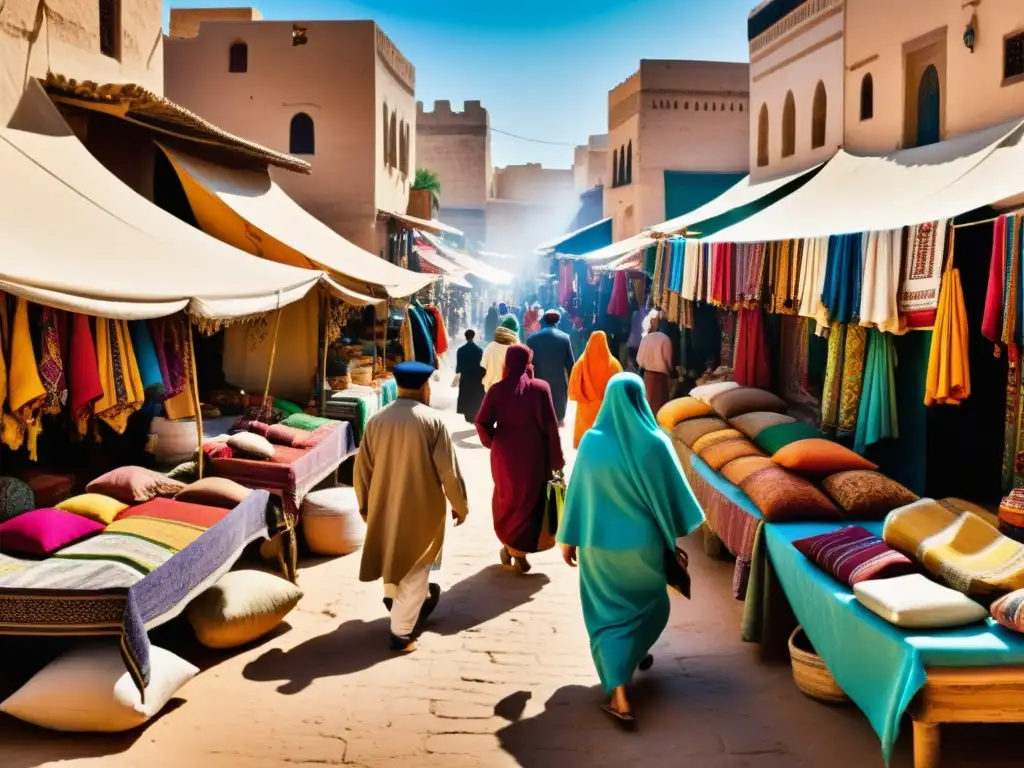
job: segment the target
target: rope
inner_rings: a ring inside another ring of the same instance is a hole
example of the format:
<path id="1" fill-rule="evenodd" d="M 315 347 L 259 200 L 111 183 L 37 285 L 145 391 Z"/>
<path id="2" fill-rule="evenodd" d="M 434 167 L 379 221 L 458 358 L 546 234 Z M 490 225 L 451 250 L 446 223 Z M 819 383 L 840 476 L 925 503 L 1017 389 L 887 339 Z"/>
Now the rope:
<path id="1" fill-rule="evenodd" d="M 268 370 L 263 397 L 263 403 L 260 410 L 261 418 L 265 415 L 269 417 L 271 410 L 268 401 L 273 371 L 281 319 L 282 310 L 279 307 L 275 316 L 275 320 L 272 344 L 268 366 Z"/>

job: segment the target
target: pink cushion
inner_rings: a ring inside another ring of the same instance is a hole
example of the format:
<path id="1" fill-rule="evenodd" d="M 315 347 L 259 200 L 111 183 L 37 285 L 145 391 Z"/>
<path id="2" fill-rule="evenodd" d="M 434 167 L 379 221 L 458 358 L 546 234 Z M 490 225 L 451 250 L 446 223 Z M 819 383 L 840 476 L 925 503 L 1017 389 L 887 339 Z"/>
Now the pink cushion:
<path id="1" fill-rule="evenodd" d="M 96 534 L 104 530 L 104 525 L 88 518 L 73 513 L 51 508 L 32 510 L 0 525 L 0 551 L 41 556 L 47 556 L 86 537 Z"/>

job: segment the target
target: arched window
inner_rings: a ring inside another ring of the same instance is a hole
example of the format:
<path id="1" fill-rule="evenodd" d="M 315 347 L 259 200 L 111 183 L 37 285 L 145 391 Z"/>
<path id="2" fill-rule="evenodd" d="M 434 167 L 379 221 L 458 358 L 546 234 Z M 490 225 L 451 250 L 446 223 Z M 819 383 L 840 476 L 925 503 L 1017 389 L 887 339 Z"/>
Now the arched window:
<path id="1" fill-rule="evenodd" d="M 918 88 L 917 111 L 917 146 L 923 146 L 939 142 L 941 136 L 941 86 L 938 71 L 934 65 L 929 65 L 924 71 Z"/>
<path id="2" fill-rule="evenodd" d="M 860 94 L 860 120 L 865 121 L 873 118 L 873 76 L 869 73 L 862 78 Z"/>
<path id="3" fill-rule="evenodd" d="M 739 111 L 742 112 L 744 111 L 744 106 L 741 102 L 739 106 Z"/>
<path id="4" fill-rule="evenodd" d="M 795 154 L 795 143 L 796 123 L 795 100 L 792 91 L 789 91 L 786 96 L 784 104 L 782 127 L 782 150 L 781 154 L 783 158 L 789 157 Z"/>
<path id="5" fill-rule="evenodd" d="M 729 107 L 730 107 L 729 111 L 732 112 L 736 111 L 735 110 L 735 103 L 730 103 Z"/>
<path id="6" fill-rule="evenodd" d="M 768 109 L 766 104 L 762 104 L 758 120 L 757 164 L 758 167 L 766 167 L 769 163 L 769 116 Z"/>
<path id="7" fill-rule="evenodd" d="M 382 122 L 383 140 L 382 147 L 383 159 L 385 167 L 390 166 L 389 155 L 389 113 L 387 105 L 385 101 L 382 108 Z"/>
<path id="8" fill-rule="evenodd" d="M 389 121 L 389 138 L 388 157 L 390 166 L 397 169 L 398 165 L 398 134 L 397 115 L 396 111 L 392 111 Z"/>
<path id="9" fill-rule="evenodd" d="M 717 105 L 714 103 L 712 103 L 712 111 L 715 112 L 717 111 Z"/>
<path id="10" fill-rule="evenodd" d="M 708 111 L 708 103 L 706 102 L 704 102 L 703 109 L 705 112 Z"/>
<path id="11" fill-rule="evenodd" d="M 686 110 L 688 111 L 690 107 L 690 103 L 687 101 L 685 102 L 684 103 L 684 110 Z"/>
<path id="12" fill-rule="evenodd" d="M 617 166 L 618 158 L 618 149 L 613 149 L 612 162 L 612 187 L 619 187 L 619 182 Z"/>
<path id="13" fill-rule="evenodd" d="M 812 111 L 812 138 L 811 143 L 812 149 L 824 147 L 826 139 L 827 117 L 827 95 L 825 87 L 822 81 L 819 81 L 815 89 Z"/>
<path id="14" fill-rule="evenodd" d="M 405 151 L 405 161 L 403 171 L 407 176 L 410 173 L 411 161 L 411 124 L 406 124 L 404 133 Z"/>
<path id="15" fill-rule="evenodd" d="M 229 73 L 243 73 L 247 72 L 247 58 L 248 50 L 246 42 L 236 42 L 230 46 L 229 53 Z"/>
<path id="16" fill-rule="evenodd" d="M 674 100 L 674 104 L 673 108 L 677 110 L 678 110 L 679 106 L 679 103 L 677 99 L 675 102 Z"/>
<path id="17" fill-rule="evenodd" d="M 399 125 L 399 160 L 398 167 L 399 171 L 404 173 L 406 168 L 407 160 L 406 154 L 407 150 L 405 138 L 406 125 L 403 119 Z"/>
<path id="18" fill-rule="evenodd" d="M 290 137 L 289 146 L 291 155 L 315 155 L 315 147 L 314 124 L 312 119 L 308 114 L 299 112 L 293 116 L 290 126 Z"/>
<path id="19" fill-rule="evenodd" d="M 632 184 L 632 174 L 633 160 L 632 143 L 630 139 L 627 146 L 626 165 L 626 184 Z"/>
<path id="20" fill-rule="evenodd" d="M 656 100 L 652 100 L 652 108 L 654 109 L 658 109 L 658 104 Z"/>
<path id="21" fill-rule="evenodd" d="M 626 175 L 626 166 L 625 162 L 626 158 L 625 153 L 625 147 L 621 147 L 620 150 L 618 167 L 619 183 L 620 186 L 628 183 Z"/>

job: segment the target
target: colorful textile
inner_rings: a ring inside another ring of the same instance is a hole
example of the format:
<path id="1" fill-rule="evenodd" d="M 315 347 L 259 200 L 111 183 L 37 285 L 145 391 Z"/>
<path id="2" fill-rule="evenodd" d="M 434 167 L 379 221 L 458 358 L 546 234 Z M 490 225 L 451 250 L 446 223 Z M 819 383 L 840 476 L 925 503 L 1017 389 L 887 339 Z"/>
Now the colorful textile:
<path id="1" fill-rule="evenodd" d="M 335 420 L 304 413 L 290 415 L 281 422 L 282 425 L 306 431 L 311 432 L 325 426 L 338 423 Z"/>
<path id="2" fill-rule="evenodd" d="M 33 556 L 47 556 L 66 546 L 103 530 L 103 524 L 79 515 L 56 509 L 36 509 L 14 517 L 0 524 L 0 552 Z"/>
<path id="3" fill-rule="evenodd" d="M 135 504 L 149 501 L 157 497 L 169 497 L 174 495 L 185 487 L 183 483 L 169 478 L 165 475 L 150 469 L 138 466 L 123 466 L 114 469 L 88 483 L 86 487 L 87 492 L 111 497 L 125 504 Z"/>
<path id="4" fill-rule="evenodd" d="M 779 466 L 774 466 L 762 469 L 747 476 L 741 484 L 740 488 L 758 508 L 766 522 L 787 523 L 804 521 L 841 520 L 841 512 L 824 493 L 807 480 Z"/>
<path id="5" fill-rule="evenodd" d="M 144 391 L 157 391 L 162 394 L 164 386 L 163 376 L 148 324 L 144 321 L 133 321 L 128 323 L 129 331 L 142 384 Z"/>
<path id="6" fill-rule="evenodd" d="M 413 343 L 415 361 L 427 364 L 436 367 L 437 362 L 436 353 L 431 327 L 432 323 L 425 309 L 415 305 L 411 305 L 408 310 Z"/>
<path id="7" fill-rule="evenodd" d="M 829 240 L 825 281 L 823 290 L 822 303 L 828 309 L 828 322 L 845 324 L 853 322 L 860 310 L 862 294 L 862 234 L 857 234 L 833 235 Z"/>
<path id="8" fill-rule="evenodd" d="M 948 222 L 944 220 L 909 227 L 907 256 L 904 261 L 902 287 L 898 305 L 900 314 L 905 315 L 907 328 L 926 328 L 934 325 L 946 252 Z"/>
<path id="9" fill-rule="evenodd" d="M 1018 590 L 995 601 L 992 605 L 990 610 L 992 618 L 1005 627 L 1018 633 L 1024 633 L 1024 590 Z"/>
<path id="10" fill-rule="evenodd" d="M 771 386 L 771 371 L 769 354 L 764 331 L 762 311 L 758 308 L 753 309 L 741 308 L 739 313 L 733 377 L 736 383 L 745 386 L 766 389 Z"/>
<path id="11" fill-rule="evenodd" d="M 791 542 L 793 546 L 819 568 L 849 586 L 871 579 L 888 578 L 919 572 L 917 566 L 904 555 L 890 548 L 882 539 L 859 526 L 850 526 Z"/>
<path id="12" fill-rule="evenodd" d="M 1003 322 L 1006 261 L 1006 234 L 1008 222 L 1008 216 L 1000 216 L 995 220 L 993 232 L 993 243 L 981 331 L 984 338 L 997 344 L 1000 342 Z M 1013 225 L 1012 218 L 1009 225 Z"/>
<path id="13" fill-rule="evenodd" d="M 928 572 L 948 586 L 969 596 L 981 598 L 998 596 L 1024 587 L 1024 545 L 1005 537 L 994 527 L 977 515 L 970 512 L 959 514 L 930 499 L 922 499 L 889 514 L 885 521 L 883 537 L 888 545 L 919 561 Z"/>
<path id="14" fill-rule="evenodd" d="M 1000 339 L 1006 346 L 1016 346 L 1019 339 L 1020 312 L 1018 302 L 1020 294 L 1021 280 L 1020 269 L 1023 255 L 1020 249 L 1020 231 L 1014 224 L 1020 222 L 1015 218 L 1014 222 L 1008 220 L 1006 226 L 1004 251 L 1003 312 Z"/>
<path id="15" fill-rule="evenodd" d="M 505 376 L 487 392 L 475 423 L 481 443 L 490 450 L 491 473 L 494 481 L 492 508 L 495 533 L 502 544 L 522 552 L 538 552 L 545 519 L 548 483 L 554 471 L 561 470 L 565 465 L 558 429 L 558 423 L 548 385 L 534 378 L 530 365 L 532 353 L 526 346 L 517 345 L 510 348 L 506 358 Z"/>
<path id="16" fill-rule="evenodd" d="M 429 305 L 424 309 L 431 317 L 433 321 L 433 334 L 432 338 L 437 356 L 443 356 L 449 349 L 449 340 L 443 316 L 439 308 L 434 305 Z"/>
<path id="17" fill-rule="evenodd" d="M 863 283 L 858 316 L 861 325 L 875 327 L 886 332 L 893 333 L 901 330 L 897 300 L 902 264 L 902 230 L 870 233 L 864 243 Z"/>
<path id="18" fill-rule="evenodd" d="M 755 442 L 769 455 L 773 455 L 786 446 L 799 440 L 822 437 L 822 433 L 812 425 L 801 421 L 790 421 L 765 428 L 754 437 Z"/>
<path id="19" fill-rule="evenodd" d="M 191 331 L 188 320 L 180 316 L 170 316 L 149 321 L 151 334 L 163 383 L 165 401 L 176 397 L 187 391 L 191 380 L 191 348 L 189 342 Z"/>
<path id="20" fill-rule="evenodd" d="M 570 477 L 558 542 L 579 547 L 580 591 L 593 659 L 603 686 L 609 691 L 630 681 L 638 665 L 667 625 L 669 610 L 664 557 L 675 547 L 677 538 L 687 535 L 702 524 L 705 517 L 685 480 L 670 440 L 660 429 L 646 401 L 641 380 L 633 374 L 619 374 L 609 384 L 599 418 L 580 444 L 576 465 Z"/>
<path id="21" fill-rule="evenodd" d="M 803 393 L 807 390 L 809 344 L 808 319 L 800 316 L 784 316 L 780 318 L 779 349 L 779 369 L 778 380 L 784 397 L 792 402 L 804 399 Z"/>
<path id="22" fill-rule="evenodd" d="M 867 350 L 860 408 L 855 434 L 855 450 L 862 454 L 867 447 L 886 439 L 895 439 L 899 437 L 898 420 L 896 405 L 895 372 L 897 360 L 893 336 L 873 328 L 868 331 Z"/>
<path id="23" fill-rule="evenodd" d="M 957 405 L 971 395 L 970 382 L 967 314 L 958 269 L 952 269 L 947 272 L 942 284 L 928 364 L 925 397 L 925 405 Z"/>
<path id="24" fill-rule="evenodd" d="M 9 410 L 3 414 L 3 443 L 12 450 L 17 450 L 27 443 L 29 458 L 33 461 L 37 461 L 37 440 L 42 428 L 40 420 L 40 410 L 46 399 L 47 392 L 39 375 L 30 331 L 27 300 L 18 297 L 11 335 L 7 388 Z"/>
<path id="25" fill-rule="evenodd" d="M 893 510 L 915 502 L 919 497 L 899 483 L 876 471 L 853 470 L 855 471 L 842 471 L 825 478 L 822 482 L 823 488 L 843 510 L 847 519 L 858 520 L 881 520 Z"/>
<path id="26" fill-rule="evenodd" d="M 622 372 L 622 366 L 610 351 L 606 334 L 602 331 L 596 331 L 590 335 L 587 346 L 573 368 L 569 383 L 569 399 L 577 403 L 577 409 L 574 427 L 574 447 L 578 447 L 585 432 L 592 427 L 598 416 L 609 381 L 614 375 Z"/>
<path id="27" fill-rule="evenodd" d="M 68 392 L 64 369 L 65 362 L 62 352 L 63 343 L 59 332 L 58 311 L 50 307 L 43 307 L 41 319 L 41 357 L 39 365 L 39 374 L 46 392 L 46 398 L 41 411 L 47 414 L 59 414 L 67 402 Z"/>
<path id="28" fill-rule="evenodd" d="M 615 317 L 629 317 L 630 311 L 628 296 L 627 276 L 625 271 L 620 270 L 615 272 L 613 280 L 613 286 L 609 302 L 607 306 L 607 313 Z"/>
<path id="29" fill-rule="evenodd" d="M 804 242 L 804 256 L 801 263 L 800 276 L 800 300 L 797 312 L 800 316 L 816 320 L 820 326 L 827 327 L 827 311 L 822 302 L 828 263 L 828 238 L 816 238 Z"/>
<path id="30" fill-rule="evenodd" d="M 97 356 L 103 391 L 103 395 L 95 405 L 96 416 L 105 422 L 118 434 L 124 434 L 129 417 L 141 408 L 146 398 L 126 321 L 101 319 L 96 320 L 97 334 Z"/>
<path id="31" fill-rule="evenodd" d="M 49 504 L 37 504 L 34 492 L 30 485 L 20 479 L 9 477 L 0 477 L 0 523 L 18 516 L 39 507 L 53 506 Z"/>
<path id="32" fill-rule="evenodd" d="M 827 365 L 822 397 L 822 411 L 821 426 L 824 431 L 835 432 L 840 438 L 855 434 L 863 385 L 867 329 L 856 325 L 833 324 L 829 337 Z"/>

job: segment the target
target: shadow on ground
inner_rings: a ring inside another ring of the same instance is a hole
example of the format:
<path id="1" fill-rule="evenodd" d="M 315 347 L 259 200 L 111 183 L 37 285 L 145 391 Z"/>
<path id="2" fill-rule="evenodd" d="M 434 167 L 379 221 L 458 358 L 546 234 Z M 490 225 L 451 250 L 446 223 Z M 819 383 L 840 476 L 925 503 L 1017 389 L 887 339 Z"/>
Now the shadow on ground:
<path id="1" fill-rule="evenodd" d="M 466 431 L 455 432 L 451 435 L 453 442 L 457 447 L 470 450 L 481 450 L 485 447 L 478 442 L 469 442 L 479 436 L 475 429 L 465 430 Z"/>
<path id="2" fill-rule="evenodd" d="M 388 647 L 389 621 L 387 616 L 368 621 L 357 619 L 345 622 L 332 632 L 315 637 L 287 651 L 274 647 L 243 668 L 245 679 L 260 682 L 283 681 L 277 690 L 284 695 L 293 695 L 306 689 L 314 680 L 344 676 L 360 672 L 397 657 Z M 497 565 L 482 570 L 443 593 L 439 607 L 424 632 L 448 636 L 474 628 L 530 601 L 550 580 L 543 574 L 514 578 Z"/>

